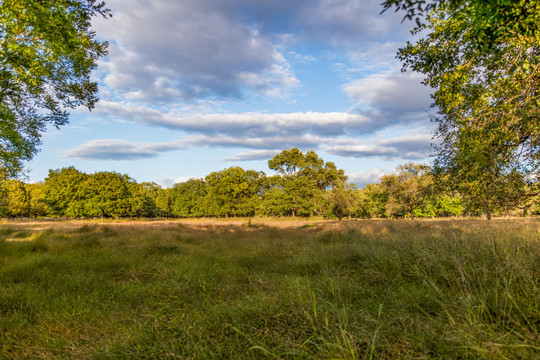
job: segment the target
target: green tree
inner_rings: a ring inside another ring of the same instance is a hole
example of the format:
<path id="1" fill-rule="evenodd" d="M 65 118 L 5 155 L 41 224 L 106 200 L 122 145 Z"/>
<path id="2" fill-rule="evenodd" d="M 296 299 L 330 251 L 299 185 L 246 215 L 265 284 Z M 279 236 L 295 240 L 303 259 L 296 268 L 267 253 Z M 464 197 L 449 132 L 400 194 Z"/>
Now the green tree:
<path id="1" fill-rule="evenodd" d="M 423 17 L 439 8 L 444 7 L 461 16 L 470 19 L 471 31 L 474 36 L 471 40 L 475 45 L 483 45 L 499 41 L 503 38 L 518 36 L 533 36 L 538 33 L 540 26 L 538 19 L 539 6 L 537 1 L 525 0 L 385 0 L 382 4 L 384 12 L 392 8 L 396 11 L 405 11 L 404 19 L 415 20 L 418 26 L 424 25 Z"/>
<path id="2" fill-rule="evenodd" d="M 293 216 L 299 215 L 308 216 L 313 214 L 322 213 L 325 205 L 323 193 L 326 189 L 343 184 L 347 178 L 342 169 L 337 169 L 334 163 L 330 162 L 324 162 L 315 152 L 311 151 L 306 152 L 305 154 L 295 147 L 281 152 L 268 161 L 269 168 L 277 172 L 281 178 L 279 181 L 275 181 L 275 185 L 278 186 L 283 193 L 276 191 L 270 193 L 275 199 L 271 201 L 282 206 L 284 202 L 288 202 L 288 213 Z"/>
<path id="3" fill-rule="evenodd" d="M 101 15 L 105 17 L 110 15 L 104 4 L 95 0 L 2 0 L 0 4 L 0 120 L 0 168 L 7 172 L 10 176 L 14 176 L 21 170 L 23 161 L 31 159 L 38 150 L 41 135 L 48 123 L 60 127 L 68 122 L 67 110 L 82 105 L 92 110 L 97 100 L 97 84 L 90 79 L 91 72 L 96 66 L 97 59 L 105 55 L 108 43 L 95 40 L 95 33 L 90 29 L 92 16 Z"/>
<path id="4" fill-rule="evenodd" d="M 128 176 L 114 172 L 98 172 L 89 175 L 81 185 L 79 191 L 83 200 L 83 212 L 85 217 L 116 217 L 125 217 L 130 215 L 132 194 L 131 190 L 133 181 Z"/>
<path id="5" fill-rule="evenodd" d="M 207 183 L 202 179 L 191 179 L 185 182 L 177 184 L 174 184 L 170 191 L 169 199 L 172 215 L 176 217 L 202 217 L 207 215 L 207 208 L 205 204 L 207 193 Z"/>
<path id="6" fill-rule="evenodd" d="M 369 218 L 376 217 L 386 217 L 386 206 L 388 202 L 388 191 L 386 187 L 381 183 L 372 183 L 367 185 L 361 190 L 360 190 L 358 206 L 358 212 L 360 216 Z"/>
<path id="7" fill-rule="evenodd" d="M 347 179 L 343 169 L 337 169 L 333 162 L 324 162 L 314 151 L 308 151 L 304 154 L 297 148 L 293 148 L 289 150 L 285 150 L 278 154 L 268 161 L 268 165 L 270 169 L 275 170 L 279 174 L 286 177 L 297 177 L 301 176 L 306 177 L 313 182 L 317 188 L 322 190 L 337 185 L 343 184 Z"/>
<path id="8" fill-rule="evenodd" d="M 156 203 L 161 188 L 158 184 L 151 182 L 135 183 L 137 182 L 130 182 L 131 190 L 131 215 L 138 217 L 152 218 L 159 215 L 160 211 Z"/>
<path id="9" fill-rule="evenodd" d="M 383 176 L 381 180 L 383 185 L 387 188 L 388 194 L 388 198 L 387 209 L 389 213 L 395 216 L 402 216 L 408 213 L 413 221 L 416 209 L 423 205 L 424 201 L 430 194 L 432 182 L 432 177 L 428 166 L 419 164 L 408 163 L 397 167 L 398 173 L 390 175 Z"/>
<path id="10" fill-rule="evenodd" d="M 165 189 L 162 188 L 158 190 L 158 193 L 156 197 L 156 205 L 158 209 L 158 216 L 161 217 L 167 217 L 171 216 L 171 211 L 172 211 L 171 207 L 170 190 L 169 188 Z"/>
<path id="11" fill-rule="evenodd" d="M 25 183 L 19 180 L 10 180 L 7 184 L 7 210 L 8 216 L 15 217 L 28 217 L 30 213 L 30 199 L 28 191 Z"/>
<path id="12" fill-rule="evenodd" d="M 256 210 L 259 206 L 262 180 L 265 176 L 264 173 L 251 170 L 245 170 L 240 167 L 232 167 L 218 172 L 214 172 L 206 176 L 206 180 L 208 192 L 208 207 L 213 214 L 219 216 L 253 216 Z"/>
<path id="13" fill-rule="evenodd" d="M 38 183 L 26 184 L 27 191 L 29 199 L 29 216 L 36 218 L 42 216 L 46 216 L 49 212 L 49 208 L 46 201 L 45 196 L 45 185 L 42 181 Z"/>
<path id="14" fill-rule="evenodd" d="M 272 216 L 281 216 L 290 215 L 291 206 L 290 205 L 290 199 L 284 191 L 279 184 L 281 183 L 282 179 L 278 176 L 274 176 L 269 178 L 269 186 L 263 194 L 262 199 L 262 206 L 260 211 L 263 215 Z"/>
<path id="15" fill-rule="evenodd" d="M 49 170 L 49 173 L 45 180 L 45 198 L 50 210 L 50 214 L 71 217 L 80 217 L 84 216 L 84 209 L 85 196 L 82 185 L 86 182 L 88 175 L 79 171 L 73 167 L 69 167 L 55 170 Z"/>
<path id="16" fill-rule="evenodd" d="M 356 186 L 352 185 L 347 185 L 343 184 L 342 186 L 336 186 L 332 189 L 327 191 L 326 194 L 327 201 L 329 205 L 329 209 L 333 215 L 340 220 L 344 217 L 351 217 L 353 214 L 358 212 L 358 208 L 360 200 Z"/>
<path id="17" fill-rule="evenodd" d="M 6 177 L 5 173 L 0 168 L 0 217 L 5 217 L 9 216 L 8 209 L 8 180 Z"/>
<path id="18" fill-rule="evenodd" d="M 501 1 L 447 1 L 430 2 L 408 1 L 385 1 L 388 8 L 395 5 L 411 12 L 413 2 L 419 5 L 422 13 L 428 5 L 432 10 L 413 32 L 427 34 L 415 43 L 409 43 L 399 51 L 398 56 L 404 63 L 404 69 L 410 69 L 425 74 L 425 84 L 433 88 L 433 105 L 439 112 L 433 117 L 437 124 L 434 168 L 437 174 L 448 179 L 455 189 L 483 208 L 488 218 L 494 210 L 518 205 L 528 198 L 539 194 L 536 179 L 540 174 L 540 124 L 538 120 L 540 103 L 540 32 L 540 0 Z"/>

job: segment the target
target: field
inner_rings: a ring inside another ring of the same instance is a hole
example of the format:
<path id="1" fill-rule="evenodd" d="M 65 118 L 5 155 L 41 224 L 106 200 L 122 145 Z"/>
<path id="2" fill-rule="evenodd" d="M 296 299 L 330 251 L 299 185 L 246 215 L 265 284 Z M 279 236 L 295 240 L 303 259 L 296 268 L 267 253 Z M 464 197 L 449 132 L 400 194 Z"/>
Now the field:
<path id="1" fill-rule="evenodd" d="M 482 221 L 478 220 L 428 221 L 282 221 L 258 219 L 231 221 L 110 222 L 80 221 L 3 222 L 0 226 L 0 359 L 376 359 L 540 359 L 540 222 L 534 219 Z"/>

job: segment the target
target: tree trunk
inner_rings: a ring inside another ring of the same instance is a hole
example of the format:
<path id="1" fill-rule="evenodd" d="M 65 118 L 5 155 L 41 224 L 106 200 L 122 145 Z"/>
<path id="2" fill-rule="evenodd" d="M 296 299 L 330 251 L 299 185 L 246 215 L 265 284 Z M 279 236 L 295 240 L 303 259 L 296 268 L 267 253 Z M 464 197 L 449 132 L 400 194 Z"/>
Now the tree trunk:
<path id="1" fill-rule="evenodd" d="M 486 210 L 486 219 L 489 221 L 491 221 L 491 213 L 489 208 L 487 209 Z"/>

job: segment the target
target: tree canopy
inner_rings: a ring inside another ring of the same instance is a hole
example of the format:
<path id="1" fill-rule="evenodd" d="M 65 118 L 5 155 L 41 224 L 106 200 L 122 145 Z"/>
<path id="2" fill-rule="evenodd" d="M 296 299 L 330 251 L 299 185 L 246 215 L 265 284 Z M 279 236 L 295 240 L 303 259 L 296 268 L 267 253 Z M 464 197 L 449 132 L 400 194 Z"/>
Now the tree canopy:
<path id="1" fill-rule="evenodd" d="M 504 38 L 518 36 L 537 36 L 540 26 L 539 18 L 540 6 L 538 1 L 532 0 L 410 0 L 385 0 L 382 4 L 384 12 L 392 8 L 396 11 L 405 11 L 404 19 L 415 20 L 418 26 L 424 25 L 424 17 L 431 12 L 443 7 L 459 17 L 470 19 L 471 29 L 475 36 L 473 42 L 479 44 L 496 43 Z"/>
<path id="2" fill-rule="evenodd" d="M 406 10 L 406 17 L 420 19 L 412 34 L 425 34 L 415 43 L 409 43 L 397 53 L 403 64 L 403 70 L 411 69 L 425 75 L 424 83 L 433 89 L 433 105 L 438 111 L 433 118 L 437 124 L 434 167 L 441 176 L 484 207 L 488 213 L 494 204 L 506 199 L 516 204 L 537 193 L 536 189 L 540 166 L 540 126 L 539 117 L 540 95 L 539 91 L 540 79 L 540 1 L 534 0 L 523 1 L 477 0 L 464 1 L 446 0 L 433 1 L 389 0 L 382 3 L 386 10 L 395 6 L 397 10 Z"/>
<path id="3" fill-rule="evenodd" d="M 49 123 L 57 127 L 68 123 L 68 110 L 80 106 L 92 109 L 97 101 L 97 83 L 90 80 L 90 74 L 96 67 L 97 59 L 106 54 L 108 43 L 96 40 L 95 34 L 91 29 L 91 18 L 97 15 L 110 16 L 110 12 L 103 3 L 95 0 L 2 0 L 0 4 L 0 120 L 0 169 L 10 176 L 15 176 L 22 168 L 23 162 L 32 158 L 39 149 L 41 134 Z"/>

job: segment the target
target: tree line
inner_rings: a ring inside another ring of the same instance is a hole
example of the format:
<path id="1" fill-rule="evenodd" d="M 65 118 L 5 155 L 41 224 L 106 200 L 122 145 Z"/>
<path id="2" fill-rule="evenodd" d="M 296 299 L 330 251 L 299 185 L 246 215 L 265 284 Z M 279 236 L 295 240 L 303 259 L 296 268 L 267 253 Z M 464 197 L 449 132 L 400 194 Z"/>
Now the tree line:
<path id="1" fill-rule="evenodd" d="M 399 166 L 394 174 L 382 175 L 379 182 L 367 184 L 361 189 L 349 182 L 343 170 L 336 167 L 334 163 L 324 161 L 313 151 L 303 152 L 295 148 L 281 152 L 268 162 L 269 168 L 275 171 L 275 175 L 266 175 L 263 171 L 246 170 L 237 166 L 210 173 L 203 179 L 193 179 L 164 188 L 153 182 L 138 182 L 126 175 L 115 172 L 99 172 L 87 174 L 72 167 L 50 170 L 44 182 L 28 183 L 14 179 L 0 181 L 0 217 L 127 218 L 151 218 L 162 217 L 173 218 L 283 216 L 304 217 L 319 216 L 334 218 L 434 217 L 457 216 L 517 212 L 524 214 L 539 214 L 540 208 L 532 198 L 518 206 L 510 206 L 502 199 L 491 198 L 488 202 L 445 188 L 427 165 L 409 163 Z"/>

